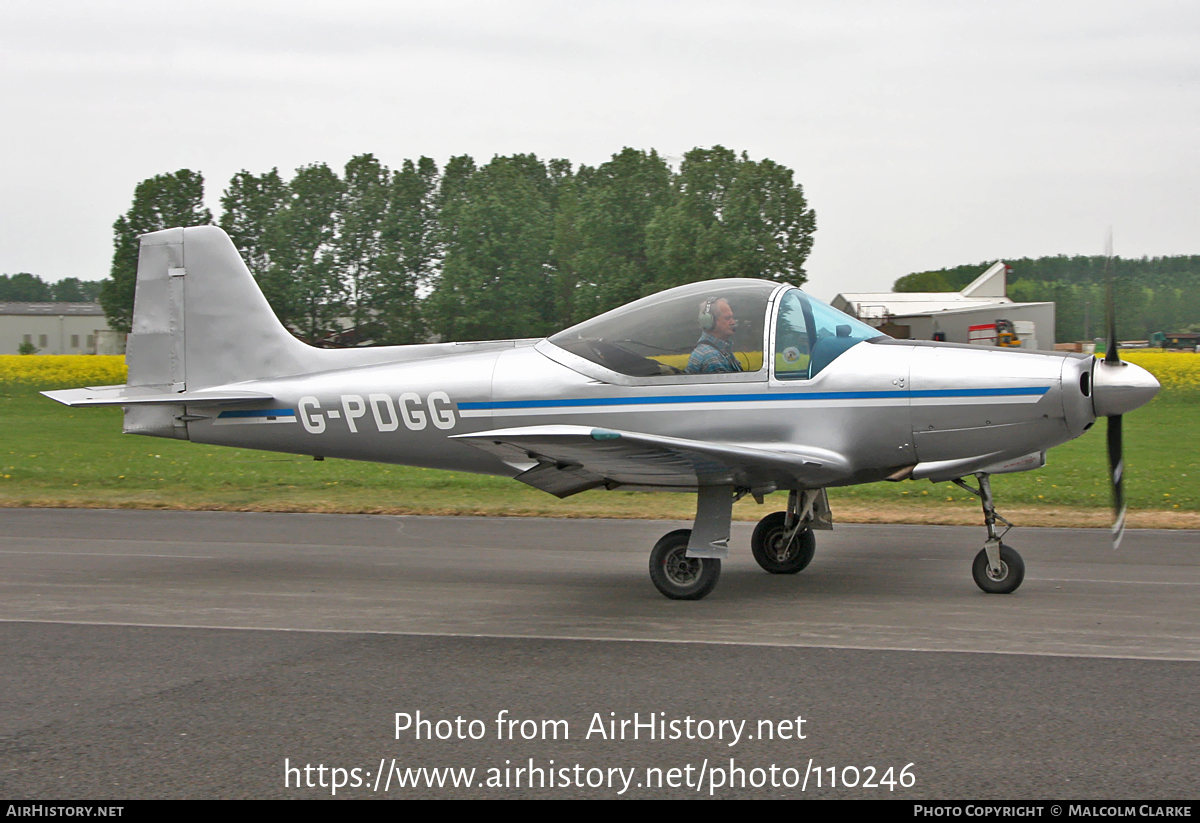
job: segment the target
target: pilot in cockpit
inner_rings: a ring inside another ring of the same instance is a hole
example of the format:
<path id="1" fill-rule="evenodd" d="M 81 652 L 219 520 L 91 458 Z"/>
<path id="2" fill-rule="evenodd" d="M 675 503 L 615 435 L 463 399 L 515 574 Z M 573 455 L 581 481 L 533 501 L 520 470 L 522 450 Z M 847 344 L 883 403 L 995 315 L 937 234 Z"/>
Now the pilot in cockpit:
<path id="1" fill-rule="evenodd" d="M 729 302 L 723 297 L 711 296 L 701 304 L 698 319 L 702 334 L 689 358 L 685 371 L 689 374 L 709 374 L 739 372 L 743 370 L 733 351 L 732 340 L 737 328 L 737 322 Z"/>

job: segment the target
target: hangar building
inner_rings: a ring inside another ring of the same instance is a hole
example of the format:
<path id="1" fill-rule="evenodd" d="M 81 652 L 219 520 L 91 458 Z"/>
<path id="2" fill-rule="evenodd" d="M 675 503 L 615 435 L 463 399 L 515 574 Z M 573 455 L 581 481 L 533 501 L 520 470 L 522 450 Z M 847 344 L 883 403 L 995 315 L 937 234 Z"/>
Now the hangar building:
<path id="1" fill-rule="evenodd" d="M 952 342 L 1017 346 L 1024 348 L 1052 351 L 1056 340 L 1055 323 L 1055 306 L 1054 302 L 1016 303 L 1007 297 L 1007 265 L 1002 261 L 993 265 L 959 293 L 839 293 L 832 302 L 833 306 L 866 322 L 891 336 L 903 339 L 945 340 Z"/>
<path id="2" fill-rule="evenodd" d="M 0 354 L 18 354 L 21 343 L 29 343 L 36 347 L 39 354 L 123 354 L 124 335 L 109 329 L 103 309 L 98 303 L 86 302 L 0 302 Z"/>

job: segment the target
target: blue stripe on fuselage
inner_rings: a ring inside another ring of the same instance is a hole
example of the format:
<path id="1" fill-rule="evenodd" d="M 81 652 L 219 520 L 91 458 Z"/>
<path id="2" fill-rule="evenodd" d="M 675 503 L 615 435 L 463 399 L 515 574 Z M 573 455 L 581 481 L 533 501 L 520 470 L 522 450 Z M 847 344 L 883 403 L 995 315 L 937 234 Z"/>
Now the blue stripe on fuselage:
<path id="1" fill-rule="evenodd" d="M 223 411 L 218 415 L 218 419 L 241 418 L 278 417 L 295 417 L 295 410 L 288 408 L 282 409 L 242 410 L 231 410 Z"/>
<path id="2" fill-rule="evenodd" d="M 460 410 L 491 410 L 525 408 L 535 409 L 552 408 L 693 403 L 760 402 L 872 399 L 987 397 L 1022 396 L 1043 396 L 1050 387 L 1023 387 L 1014 388 L 863 391 L 852 392 L 770 393 L 736 394 L 668 395 L 633 397 L 461 402 L 457 404 Z"/>

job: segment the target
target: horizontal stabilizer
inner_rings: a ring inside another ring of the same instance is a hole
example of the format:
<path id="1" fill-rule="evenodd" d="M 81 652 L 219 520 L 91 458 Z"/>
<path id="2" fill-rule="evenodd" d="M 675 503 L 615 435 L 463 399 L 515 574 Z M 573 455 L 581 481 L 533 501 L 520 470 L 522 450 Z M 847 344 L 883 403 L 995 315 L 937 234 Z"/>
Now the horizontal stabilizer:
<path id="1" fill-rule="evenodd" d="M 147 405 L 167 405 L 171 404 L 199 406 L 210 405 L 227 405 L 241 403 L 270 401 L 274 399 L 272 395 L 263 392 L 241 391 L 220 391 L 164 392 L 139 387 L 122 385 L 49 391 L 40 392 L 45 396 L 70 407 L 126 406 Z"/>

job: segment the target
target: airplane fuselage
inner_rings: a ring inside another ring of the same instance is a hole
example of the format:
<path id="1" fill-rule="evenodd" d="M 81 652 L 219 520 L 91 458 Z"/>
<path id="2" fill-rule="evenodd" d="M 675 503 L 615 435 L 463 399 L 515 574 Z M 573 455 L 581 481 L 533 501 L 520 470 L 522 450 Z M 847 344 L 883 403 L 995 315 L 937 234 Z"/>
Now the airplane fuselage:
<path id="1" fill-rule="evenodd" d="M 1042 451 L 1079 435 L 1095 420 L 1082 376 L 1090 372 L 1091 358 L 898 341 L 858 343 L 813 379 L 800 384 L 767 376 L 735 382 L 706 381 L 701 377 L 651 387 L 608 384 L 573 369 L 542 353 L 551 344 L 517 340 L 481 350 L 240 384 L 240 388 L 272 394 L 274 402 L 233 409 L 189 409 L 188 438 L 201 443 L 513 476 L 521 469 L 451 437 L 495 429 L 555 424 L 593 426 L 770 448 L 798 444 L 844 456 L 851 472 L 828 485 L 879 481 L 913 466 L 989 456 L 993 462 Z"/>

